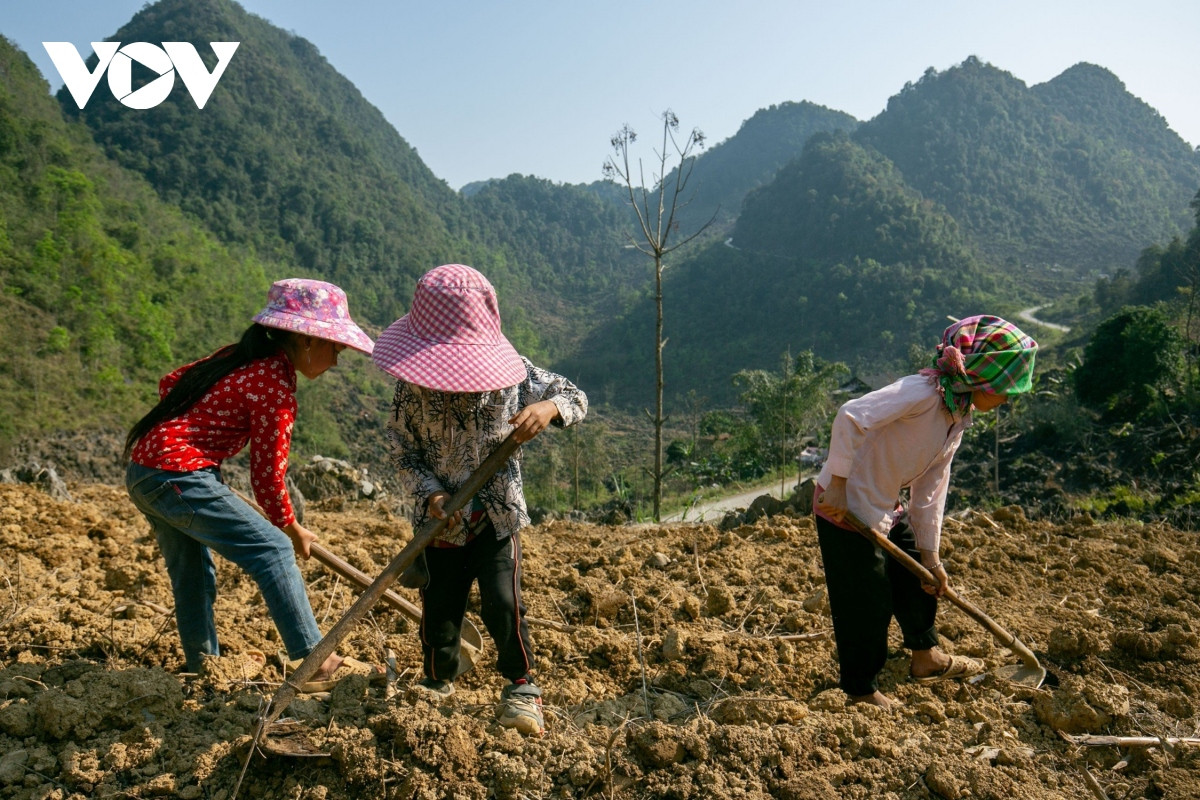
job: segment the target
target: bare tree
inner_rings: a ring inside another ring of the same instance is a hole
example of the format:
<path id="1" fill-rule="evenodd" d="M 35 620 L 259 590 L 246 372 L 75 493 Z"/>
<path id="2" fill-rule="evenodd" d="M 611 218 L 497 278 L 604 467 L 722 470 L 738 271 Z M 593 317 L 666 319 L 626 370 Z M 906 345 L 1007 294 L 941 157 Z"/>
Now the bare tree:
<path id="1" fill-rule="evenodd" d="M 664 477 L 662 431 L 666 420 L 663 404 L 664 381 L 663 350 L 667 341 L 663 336 L 663 273 L 666 267 L 663 257 L 699 236 L 712 222 L 716 215 L 690 235 L 682 236 L 675 216 L 691 199 L 682 199 L 695 163 L 697 152 L 704 144 L 705 136 L 697 127 L 681 139 L 678 117 L 669 109 L 662 114 L 662 140 L 660 148 L 655 151 L 649 187 L 641 159 L 637 159 L 635 177 L 630 150 L 637 138 L 635 131 L 626 123 L 611 139 L 612 152 L 605 161 L 603 171 L 606 178 L 624 184 L 637 219 L 639 236 L 629 235 L 629 242 L 640 252 L 653 259 L 654 265 L 656 318 L 655 341 L 655 412 L 650 416 L 655 430 L 653 481 L 653 520 L 659 522 Z"/>
<path id="2" fill-rule="evenodd" d="M 698 445 L 700 422 L 705 412 L 708 401 L 708 397 L 699 395 L 695 389 L 691 389 L 681 401 L 684 407 L 684 419 L 690 438 L 690 449 L 692 453 L 696 453 Z"/>

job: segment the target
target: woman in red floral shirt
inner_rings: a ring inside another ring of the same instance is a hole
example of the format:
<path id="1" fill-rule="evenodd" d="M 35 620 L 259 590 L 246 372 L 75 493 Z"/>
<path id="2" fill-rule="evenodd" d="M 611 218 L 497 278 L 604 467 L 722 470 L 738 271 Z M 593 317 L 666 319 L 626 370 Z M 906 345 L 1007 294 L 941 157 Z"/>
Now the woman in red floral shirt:
<path id="1" fill-rule="evenodd" d="M 317 537 L 297 521 L 285 485 L 291 435 L 296 413 L 296 371 L 313 380 L 335 364 L 346 346 L 370 355 L 374 343 L 349 317 L 345 295 L 340 288 L 317 280 L 287 279 L 271 286 L 267 305 L 237 343 L 222 348 L 206 358 L 173 371 L 160 382 L 160 402 L 130 430 L 125 455 L 131 459 L 125 482 L 131 498 L 150 523 L 165 558 L 175 600 L 175 613 L 188 672 L 200 672 L 205 657 L 220 655 L 212 609 L 216 594 L 216 576 L 211 550 L 239 566 L 256 581 L 291 659 L 304 658 L 321 639 L 294 554 L 309 558 L 309 546 Z M 220 464 L 249 445 L 252 489 L 269 522 L 223 484 Z M 315 689 L 329 682 L 338 668 L 353 660 L 332 654 L 312 681 Z"/>

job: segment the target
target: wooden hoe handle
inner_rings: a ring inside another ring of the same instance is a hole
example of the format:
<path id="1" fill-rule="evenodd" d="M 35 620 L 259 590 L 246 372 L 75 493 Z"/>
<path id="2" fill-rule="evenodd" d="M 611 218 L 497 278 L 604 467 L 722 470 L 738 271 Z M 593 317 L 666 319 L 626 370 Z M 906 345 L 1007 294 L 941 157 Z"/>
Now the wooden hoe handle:
<path id="1" fill-rule="evenodd" d="M 999 625 L 995 620 L 969 601 L 959 595 L 952 587 L 948 587 L 944 595 L 955 605 L 988 630 L 999 643 L 1019 656 L 1027 666 L 1041 668 L 1040 663 L 1034 654 L 1014 635 Z M 858 532 L 883 549 L 908 570 L 928 585 L 937 586 L 938 582 L 931 572 L 887 537 L 866 525 L 852 513 L 848 511 L 843 519 Z"/>

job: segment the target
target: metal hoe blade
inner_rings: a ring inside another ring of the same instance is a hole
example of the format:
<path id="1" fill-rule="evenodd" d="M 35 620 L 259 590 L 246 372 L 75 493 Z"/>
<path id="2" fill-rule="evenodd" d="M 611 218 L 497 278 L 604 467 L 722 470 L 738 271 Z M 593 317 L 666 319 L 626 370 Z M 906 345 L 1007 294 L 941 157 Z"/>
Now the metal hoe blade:
<path id="1" fill-rule="evenodd" d="M 281 720 L 266 726 L 258 745 L 259 749 L 264 755 L 273 756 L 308 758 L 328 758 L 331 754 L 317 746 L 311 739 L 312 732 L 298 722 L 290 720 Z"/>
<path id="2" fill-rule="evenodd" d="M 993 674 L 1001 678 L 1016 684 L 1027 686 L 1031 688 L 1040 688 L 1047 678 L 1047 670 L 1035 661 L 1035 664 L 1006 665 L 994 670 Z"/>

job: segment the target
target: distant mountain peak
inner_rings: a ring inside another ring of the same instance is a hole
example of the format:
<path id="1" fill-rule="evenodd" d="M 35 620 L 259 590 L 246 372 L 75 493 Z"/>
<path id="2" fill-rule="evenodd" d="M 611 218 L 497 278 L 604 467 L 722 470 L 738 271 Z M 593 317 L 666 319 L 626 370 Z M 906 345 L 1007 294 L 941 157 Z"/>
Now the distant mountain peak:
<path id="1" fill-rule="evenodd" d="M 1114 73 L 1104 67 L 1087 62 L 1079 62 L 1065 70 L 1057 76 L 1046 83 L 1050 84 L 1059 83 L 1086 82 L 1096 87 L 1116 91 L 1126 91 L 1126 86 Z"/>

